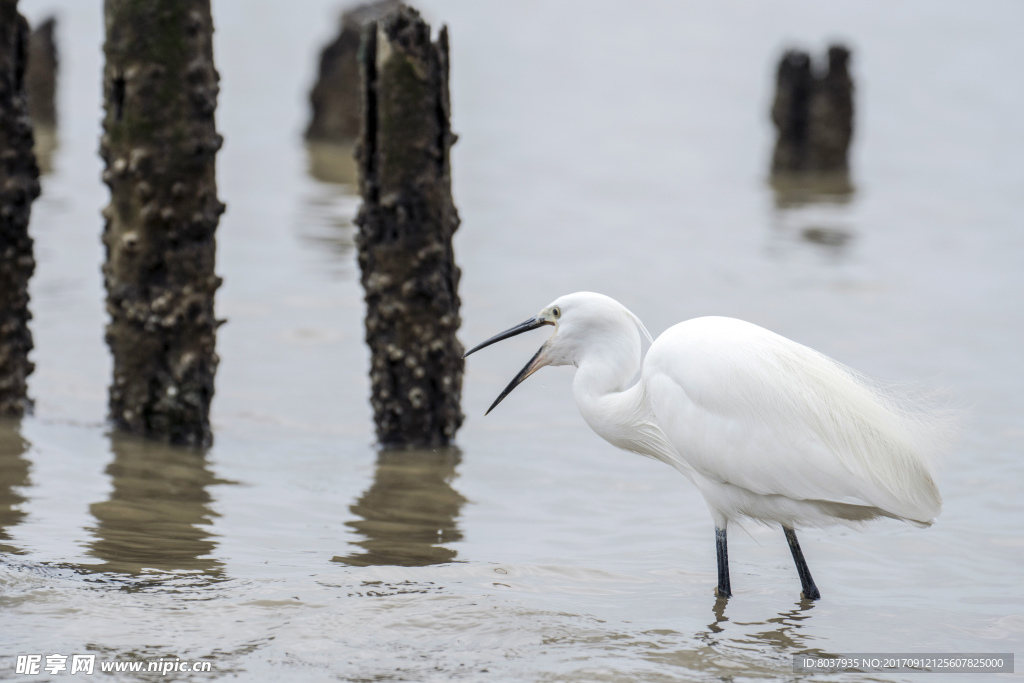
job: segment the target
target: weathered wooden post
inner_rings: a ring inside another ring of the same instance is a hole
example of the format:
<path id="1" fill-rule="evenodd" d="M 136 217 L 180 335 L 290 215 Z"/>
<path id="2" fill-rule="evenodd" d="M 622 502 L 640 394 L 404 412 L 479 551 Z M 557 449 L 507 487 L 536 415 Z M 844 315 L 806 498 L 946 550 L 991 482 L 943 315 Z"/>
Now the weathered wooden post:
<path id="1" fill-rule="evenodd" d="M 789 51 L 784 54 L 778 66 L 776 82 L 776 93 L 772 109 L 772 118 L 777 130 L 777 135 L 772 164 L 773 174 L 798 173 L 845 172 L 848 167 L 847 155 L 853 132 L 853 84 L 848 68 L 850 53 L 844 46 L 832 45 L 828 52 L 828 70 L 818 76 L 813 71 L 811 59 L 807 52 Z"/>
<path id="2" fill-rule="evenodd" d="M 111 191 L 111 203 L 104 209 L 106 262 L 103 268 L 110 319 L 106 335 L 115 362 L 109 398 L 110 418 L 118 428 L 174 444 L 207 445 L 212 441 L 209 418 L 216 369 L 214 295 L 222 280 L 215 275 L 215 231 L 224 206 L 216 196 L 215 155 L 222 143 L 214 118 L 219 84 L 212 53 L 212 23 L 209 0 L 105 0 L 106 31 L 104 80 L 105 112 L 101 154 L 107 165 L 103 176 Z"/>
<path id="3" fill-rule="evenodd" d="M 460 222 L 452 199 L 449 153 L 456 136 L 450 130 L 447 28 L 442 28 L 437 42 L 431 42 L 431 30 L 416 11 L 404 5 L 366 28 L 360 61 L 364 92 L 364 125 L 357 154 L 363 203 L 355 222 L 360 226 L 357 241 L 366 305 L 366 338 L 371 350 L 371 397 L 379 442 L 386 447 L 434 446 L 449 444 L 463 421 L 460 402 L 463 367 L 463 348 L 454 334 L 460 325 L 458 287 L 460 272 L 454 261 L 452 237 Z"/>
<path id="4" fill-rule="evenodd" d="M 33 242 L 28 232 L 31 203 L 39 194 L 39 172 L 33 150 L 32 126 L 28 115 L 24 83 L 27 53 L 28 24 L 17 10 L 17 0 L 0 0 L 0 415 L 20 416 L 33 405 L 27 395 L 27 378 L 35 367 L 27 358 L 34 344 L 27 324 L 30 319 L 28 287 L 29 280 L 34 271 Z"/>

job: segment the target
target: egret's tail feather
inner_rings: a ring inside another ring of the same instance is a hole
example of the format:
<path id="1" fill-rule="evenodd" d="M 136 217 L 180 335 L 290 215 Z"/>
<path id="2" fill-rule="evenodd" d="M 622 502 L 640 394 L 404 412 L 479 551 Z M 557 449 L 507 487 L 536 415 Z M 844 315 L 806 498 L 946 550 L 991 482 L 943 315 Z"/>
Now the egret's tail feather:
<path id="1" fill-rule="evenodd" d="M 787 367 L 788 376 L 803 378 L 802 391 L 789 392 L 794 404 L 790 406 L 818 435 L 824 444 L 853 472 L 874 484 L 877 496 L 865 501 L 909 522 L 927 526 L 941 510 L 941 498 L 932 473 L 937 459 L 948 451 L 954 441 L 958 419 L 957 412 L 938 405 L 935 394 L 929 394 L 914 386 L 882 383 L 867 377 L 808 347 L 791 345 L 776 358 Z"/>

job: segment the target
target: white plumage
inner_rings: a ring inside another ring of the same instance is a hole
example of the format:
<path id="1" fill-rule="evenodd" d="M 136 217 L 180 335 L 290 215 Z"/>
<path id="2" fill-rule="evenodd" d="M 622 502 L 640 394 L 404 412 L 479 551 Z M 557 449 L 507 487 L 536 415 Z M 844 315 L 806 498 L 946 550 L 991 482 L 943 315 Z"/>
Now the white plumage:
<path id="1" fill-rule="evenodd" d="M 541 325 L 554 325 L 556 331 L 493 404 L 492 409 L 519 383 L 544 365 L 576 365 L 572 394 L 583 417 L 594 431 L 617 447 L 664 461 L 682 472 L 704 496 L 719 534 L 719 594 L 730 595 L 725 535 L 729 521 L 747 518 L 785 528 L 808 599 L 818 597 L 792 529 L 798 526 L 861 522 L 887 516 L 927 527 L 941 510 L 941 499 L 931 472 L 931 459 L 948 440 L 948 420 L 940 413 L 925 410 L 896 389 L 884 387 L 818 352 L 752 324 L 725 317 L 701 317 L 675 325 L 653 342 L 641 366 L 641 332 L 651 339 L 639 319 L 615 300 L 600 294 L 582 292 L 561 297 L 532 319 L 488 340 L 469 352 Z"/>
<path id="2" fill-rule="evenodd" d="M 705 493 L 714 514 L 729 519 L 743 516 L 790 525 L 866 520 L 883 514 L 926 525 L 940 512 L 941 500 L 927 463 L 933 447 L 927 421 L 910 416 L 899 404 L 832 359 L 755 325 L 728 318 L 699 318 L 672 327 L 653 345 L 644 366 L 643 380 L 655 418 L 672 444 L 687 451 L 677 455 L 707 482 L 697 485 Z"/>

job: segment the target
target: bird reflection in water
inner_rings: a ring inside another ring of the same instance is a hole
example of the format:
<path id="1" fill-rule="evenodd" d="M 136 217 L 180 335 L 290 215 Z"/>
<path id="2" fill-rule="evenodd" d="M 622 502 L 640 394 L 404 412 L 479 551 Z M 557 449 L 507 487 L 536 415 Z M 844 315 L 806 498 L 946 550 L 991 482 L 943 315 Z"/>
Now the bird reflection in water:
<path id="1" fill-rule="evenodd" d="M 716 596 L 715 603 L 712 610 L 716 620 L 707 626 L 710 634 L 717 634 L 722 633 L 725 629 L 720 625 L 730 620 L 725 615 L 725 609 L 728 604 L 728 598 L 720 597 Z"/>
<path id="2" fill-rule="evenodd" d="M 112 479 L 113 490 L 108 501 L 93 504 L 90 509 L 98 524 L 90 530 L 97 538 L 89 544 L 89 554 L 103 561 L 101 565 L 84 565 L 82 569 L 94 572 L 111 572 L 136 575 L 146 570 L 199 572 L 213 579 L 220 577 L 223 563 L 211 557 L 216 545 L 209 530 L 216 513 L 211 509 L 212 498 L 208 487 L 229 482 L 215 478 L 207 464 L 204 451 L 170 446 L 113 433 L 111 442 L 114 460 L 105 471 Z"/>
<path id="3" fill-rule="evenodd" d="M 21 523 L 27 515 L 20 507 L 28 500 L 19 490 L 30 485 L 29 473 L 31 464 L 23 457 L 29 448 L 29 444 L 21 435 L 19 422 L 3 418 L 0 422 L 0 553 L 15 554 L 24 554 L 23 550 L 5 543 L 11 540 L 9 530 Z"/>
<path id="4" fill-rule="evenodd" d="M 780 613 L 762 622 L 731 622 L 738 627 L 746 628 L 764 626 L 770 628 L 760 631 L 745 631 L 741 634 L 735 634 L 728 638 L 728 644 L 734 646 L 756 645 L 756 651 L 761 651 L 766 647 L 780 655 L 787 657 L 794 655 L 807 655 L 827 657 L 832 655 L 817 648 L 809 647 L 807 642 L 815 637 L 801 631 L 807 626 L 803 623 L 811 618 L 811 612 L 815 606 L 815 601 L 801 599 L 793 609 Z M 730 621 L 725 612 L 729 600 L 722 598 L 716 598 L 712 611 L 715 620 L 708 625 L 706 631 L 697 634 L 697 638 L 711 646 L 720 644 L 719 638 L 725 631 L 725 624 Z"/>
<path id="5" fill-rule="evenodd" d="M 451 487 L 462 453 L 455 447 L 426 450 L 382 450 L 379 455 L 373 483 L 349 510 L 360 518 L 345 524 L 366 538 L 353 544 L 366 551 L 337 557 L 332 561 L 357 566 L 393 565 L 398 566 L 424 566 L 448 563 L 455 560 L 458 551 L 446 546 L 463 538 L 456 521 L 466 499 Z"/>
<path id="6" fill-rule="evenodd" d="M 800 654 L 823 655 L 821 651 L 815 648 L 808 648 L 806 640 L 814 638 L 801 632 L 804 627 L 803 622 L 811 618 L 810 612 L 816 607 L 814 601 L 802 599 L 795 604 L 795 608 L 768 619 L 764 622 L 736 623 L 742 626 L 771 626 L 768 630 L 747 634 L 748 639 L 738 639 L 737 642 L 753 644 L 762 647 L 766 645 L 787 655 Z"/>
<path id="7" fill-rule="evenodd" d="M 818 246 L 835 255 L 842 253 L 854 237 L 852 211 L 856 193 L 848 174 L 844 172 L 829 173 L 777 174 L 772 176 L 770 182 L 774 199 L 772 222 L 776 237 L 786 241 L 798 240 Z"/>

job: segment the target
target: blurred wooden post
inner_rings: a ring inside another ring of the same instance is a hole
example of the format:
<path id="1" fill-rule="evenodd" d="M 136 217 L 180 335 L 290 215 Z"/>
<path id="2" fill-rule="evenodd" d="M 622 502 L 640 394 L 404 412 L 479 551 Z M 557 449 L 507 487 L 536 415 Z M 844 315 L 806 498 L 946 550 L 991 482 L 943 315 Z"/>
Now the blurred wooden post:
<path id="1" fill-rule="evenodd" d="M 829 171 L 846 171 L 848 167 L 848 153 L 853 131 L 853 84 L 848 67 L 851 52 L 843 46 L 833 45 L 828 49 L 828 70 L 817 78 L 809 109 L 810 129 L 810 166 L 815 169 Z"/>
<path id="2" fill-rule="evenodd" d="M 460 404 L 464 351 L 455 334 L 460 324 L 457 285 L 461 274 L 454 261 L 452 237 L 460 222 L 451 195 L 449 150 L 456 139 L 449 126 L 448 31 L 442 27 L 437 43 L 431 43 L 431 30 L 415 10 L 403 6 L 366 27 L 360 61 L 364 92 L 364 125 L 357 154 L 363 203 L 356 220 L 360 228 L 357 240 L 366 305 L 366 339 L 371 351 L 371 397 L 379 442 L 388 447 L 436 446 L 450 443 L 463 420 Z"/>
<path id="3" fill-rule="evenodd" d="M 344 11 L 341 18 L 339 34 L 321 51 L 317 81 L 310 94 L 312 116 L 305 133 L 307 140 L 343 144 L 354 144 L 360 134 L 362 119 L 361 86 L 358 57 L 363 29 L 369 22 L 377 20 L 388 12 L 398 8 L 398 0 L 379 0 Z"/>
<path id="4" fill-rule="evenodd" d="M 20 416 L 33 405 L 27 395 L 27 378 L 35 366 L 27 358 L 33 345 L 28 323 L 30 317 L 28 287 L 29 280 L 34 271 L 33 242 L 28 232 L 31 203 L 39 194 L 39 172 L 33 150 L 32 128 L 28 114 L 24 82 L 27 55 L 28 25 L 17 9 L 17 0 L 0 0 L 0 415 Z"/>
<path id="5" fill-rule="evenodd" d="M 853 131 L 853 85 L 848 68 L 850 53 L 844 46 L 832 45 L 828 52 L 828 70 L 818 76 L 813 72 L 811 58 L 806 52 L 789 51 L 784 54 L 778 66 L 776 82 L 776 93 L 772 109 L 772 118 L 777 130 L 777 136 L 772 163 L 772 174 L 798 173 L 845 172 L 848 168 L 848 153 Z"/>
<path id="6" fill-rule="evenodd" d="M 807 148 L 809 121 L 809 105 L 813 81 L 810 58 L 807 53 L 798 51 L 787 51 L 780 61 L 777 71 L 775 100 L 772 109 L 772 118 L 777 130 L 777 138 L 773 156 L 772 173 L 797 170 L 804 166 L 807 155 Z"/>
<path id="7" fill-rule="evenodd" d="M 59 61 L 54 35 L 57 20 L 53 17 L 49 17 L 32 30 L 29 42 L 28 63 L 25 77 L 29 111 L 30 116 L 35 127 L 55 128 L 57 124 L 56 98 L 56 77 Z"/>
<path id="8" fill-rule="evenodd" d="M 338 35 L 321 50 L 317 80 L 310 94 L 311 118 L 305 133 L 309 173 L 318 180 L 349 186 L 357 185 L 358 171 L 354 153 L 362 125 L 362 87 L 358 56 L 364 27 L 370 22 L 377 20 L 400 5 L 399 0 L 379 0 L 349 9 L 342 14 Z"/>
<path id="9" fill-rule="evenodd" d="M 111 203 L 104 209 L 106 262 L 103 268 L 110 319 L 106 336 L 115 363 L 110 393 L 110 417 L 117 428 L 170 443 L 201 446 L 212 442 L 209 413 L 216 369 L 214 295 L 222 280 L 214 274 L 216 228 L 224 206 L 216 196 L 215 155 L 222 143 L 213 121 L 219 84 L 212 53 L 212 23 L 209 0 L 105 0 L 106 29 L 104 81 L 105 113 L 101 152 L 107 168 L 102 177 L 111 189 Z"/>
<path id="10" fill-rule="evenodd" d="M 58 67 L 58 56 L 55 40 L 56 18 L 49 17 L 31 31 L 28 46 L 28 57 L 25 75 L 25 88 L 27 96 L 29 115 L 32 121 L 34 141 L 34 151 L 41 174 L 46 174 L 52 171 L 53 165 L 52 161 L 57 145 L 57 124 L 56 83 Z"/>

